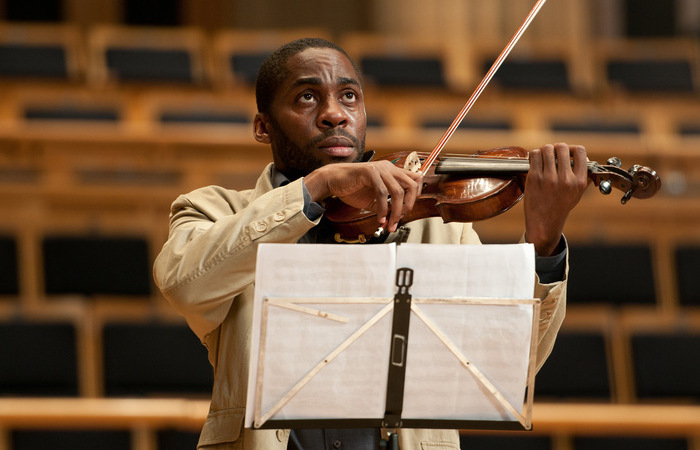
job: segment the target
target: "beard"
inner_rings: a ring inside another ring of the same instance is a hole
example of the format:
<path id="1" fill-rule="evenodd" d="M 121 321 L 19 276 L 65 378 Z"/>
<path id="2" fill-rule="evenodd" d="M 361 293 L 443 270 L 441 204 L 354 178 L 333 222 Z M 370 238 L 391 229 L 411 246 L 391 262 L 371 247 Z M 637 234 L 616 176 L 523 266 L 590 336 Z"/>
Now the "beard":
<path id="1" fill-rule="evenodd" d="M 311 172 L 327 164 L 335 162 L 357 162 L 361 161 L 364 154 L 365 140 L 365 136 L 360 140 L 343 129 L 340 128 L 330 129 L 313 138 L 305 146 L 300 146 L 291 141 L 288 136 L 280 127 L 275 118 L 270 118 L 275 130 L 272 136 L 272 146 L 277 159 L 284 164 L 284 173 L 291 181 L 307 175 Z M 332 136 L 341 136 L 349 139 L 357 150 L 357 154 L 353 160 L 348 160 L 344 158 L 340 158 L 330 161 L 321 159 L 315 146 L 325 139 Z"/>

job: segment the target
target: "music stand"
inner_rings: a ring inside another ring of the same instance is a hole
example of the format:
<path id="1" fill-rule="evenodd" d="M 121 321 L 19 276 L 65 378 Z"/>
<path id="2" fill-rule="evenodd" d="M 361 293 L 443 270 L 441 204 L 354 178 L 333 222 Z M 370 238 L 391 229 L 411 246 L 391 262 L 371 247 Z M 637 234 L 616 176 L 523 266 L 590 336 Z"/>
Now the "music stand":
<path id="1" fill-rule="evenodd" d="M 371 246 L 261 244 L 259 249 L 246 426 L 256 428 L 439 428 L 530 429 L 540 301 L 531 297 L 534 287 L 534 251 L 529 244 L 506 246 L 375 245 Z M 431 286 L 425 279 L 437 274 L 447 280 Z M 431 259 L 439 255 L 444 265 L 437 268 Z M 466 279 L 450 283 L 456 272 Z M 507 293 L 509 298 L 482 294 Z M 465 290 L 475 292 L 475 296 L 464 296 Z"/>

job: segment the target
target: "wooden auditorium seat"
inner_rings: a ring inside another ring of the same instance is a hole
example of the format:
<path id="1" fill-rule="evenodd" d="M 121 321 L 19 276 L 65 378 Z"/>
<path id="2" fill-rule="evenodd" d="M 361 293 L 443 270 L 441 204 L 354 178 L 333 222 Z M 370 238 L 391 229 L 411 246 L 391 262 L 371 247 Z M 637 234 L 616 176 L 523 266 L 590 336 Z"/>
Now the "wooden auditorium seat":
<path id="1" fill-rule="evenodd" d="M 36 321 L 12 320 L 0 322 L 0 392 L 0 396 L 35 397 L 70 397 L 78 395 L 78 353 L 75 327 L 72 323 L 60 321 Z"/>
<path id="2" fill-rule="evenodd" d="M 512 118 L 504 116 L 481 116 L 476 115 L 466 117 L 458 126 L 457 131 L 512 131 L 514 126 Z M 433 116 L 424 119 L 419 125 L 425 129 L 433 129 L 446 130 L 451 124 L 454 118 L 442 118 Z"/>
<path id="3" fill-rule="evenodd" d="M 182 27 L 175 28 L 102 25 L 91 29 L 88 36 L 89 73 L 91 82 L 98 86 L 132 83 L 166 83 L 170 85 L 191 86 L 205 86 L 209 84 L 210 78 L 206 41 L 202 29 Z"/>
<path id="4" fill-rule="evenodd" d="M 614 156 L 621 158 L 626 170 L 630 167 L 634 158 L 634 163 L 638 163 L 640 156 L 646 156 L 646 152 L 649 135 L 644 118 L 644 111 L 640 109 L 635 110 L 622 107 L 614 111 L 604 111 L 589 104 L 559 109 L 535 108 L 533 115 L 541 114 L 544 131 L 544 142 L 560 142 L 579 143 L 585 145 L 590 158 L 604 164 L 609 157 Z"/>
<path id="5" fill-rule="evenodd" d="M 550 58 L 537 59 L 530 57 L 514 57 L 505 61 L 494 76 L 492 84 L 504 90 L 547 91 L 568 91 L 572 89 L 568 67 L 565 60 Z M 482 62 L 481 68 L 484 73 L 488 72 L 495 59 L 490 58 Z"/>
<path id="6" fill-rule="evenodd" d="M 10 235 L 0 235 L 0 267 L 3 267 L 0 271 L 0 297 L 16 297 L 19 293 L 19 265 L 17 245 L 16 239 Z"/>
<path id="7" fill-rule="evenodd" d="M 214 92 L 200 91 L 199 92 L 174 94 L 165 92 L 159 93 L 151 93 L 145 96 L 154 121 L 160 128 L 170 130 L 183 127 L 193 130 L 197 127 L 209 126 L 207 127 L 218 126 L 239 127 L 248 137 L 252 126 L 252 121 L 257 110 L 255 106 L 255 100 L 252 93 L 244 98 L 238 95 L 227 92 L 218 91 Z M 235 133 L 233 128 L 228 132 Z"/>
<path id="8" fill-rule="evenodd" d="M 116 94 L 95 95 L 82 89 L 46 89 L 38 88 L 33 90 L 25 89 L 19 89 L 16 94 L 20 118 L 25 124 L 38 124 L 43 126 L 53 123 L 64 127 L 73 124 L 80 127 L 91 124 L 98 125 L 118 126 L 125 119 L 126 99 Z"/>
<path id="9" fill-rule="evenodd" d="M 697 77 L 699 52 L 697 43 L 694 39 L 676 38 L 631 38 L 633 39 L 603 40 L 594 43 L 594 59 L 596 66 L 597 77 L 606 91 L 626 93 L 632 95 L 643 93 L 684 94 L 698 94 L 698 84 Z"/>
<path id="10" fill-rule="evenodd" d="M 85 54 L 83 46 L 82 36 L 77 27 L 67 24 L 41 24 L 0 22 L 0 80 L 5 81 L 25 82 L 31 80 L 74 82 L 81 82 L 85 80 Z"/>
<path id="11" fill-rule="evenodd" d="M 254 86 L 260 66 L 266 57 L 280 46 L 298 38 L 309 37 L 330 38 L 329 32 L 321 28 L 301 28 L 297 29 L 263 29 L 257 30 L 229 29 L 217 32 L 213 38 L 213 64 L 217 85 L 222 88 L 242 87 L 247 88 Z"/>
<path id="12" fill-rule="evenodd" d="M 357 32 L 344 34 L 340 41 L 342 47 L 346 50 L 359 66 L 363 74 L 365 85 L 369 87 L 402 89 L 409 88 L 424 88 L 438 90 L 453 90 L 461 93 L 471 80 L 469 76 L 468 56 L 462 47 L 457 47 L 445 39 Z"/>
<path id="13" fill-rule="evenodd" d="M 645 140 L 648 136 L 647 123 L 648 111 L 642 107 L 624 103 L 611 106 L 602 107 L 593 100 L 581 100 L 579 101 L 568 101 L 558 104 L 546 105 L 542 108 L 532 107 L 531 113 L 540 126 L 549 134 L 549 138 L 556 142 L 583 143 L 588 150 L 614 152 L 605 157 L 616 156 L 622 158 L 627 154 L 639 154 L 644 148 Z"/>
<path id="14" fill-rule="evenodd" d="M 151 293 L 151 262 L 147 240 L 141 237 L 130 236 L 53 235 L 44 237 L 42 245 L 44 276 L 44 287 L 46 295 L 51 296 L 79 295 L 89 298 L 101 295 L 124 296 L 139 298 L 148 298 Z"/>
<path id="15" fill-rule="evenodd" d="M 199 432 L 173 429 L 162 429 L 157 432 L 156 437 L 158 450 L 189 450 L 196 449 L 199 438 Z"/>
<path id="16" fill-rule="evenodd" d="M 580 50 L 574 40 L 562 39 L 544 39 L 531 37 L 519 42 L 495 74 L 490 89 L 496 89 L 510 93 L 521 92 L 530 95 L 541 95 L 545 93 L 553 93 L 587 95 L 591 90 L 591 76 L 587 69 L 588 55 Z M 504 42 L 488 40 L 481 42 L 474 42 L 472 52 L 475 65 L 478 69 L 480 77 L 487 73 L 491 66 L 503 49 Z"/>
<path id="17" fill-rule="evenodd" d="M 689 440 L 684 438 L 652 437 L 647 436 L 643 437 L 627 436 L 578 436 L 573 438 L 573 450 L 618 450 L 623 449 L 646 450 L 687 450 L 691 448 Z"/>
<path id="18" fill-rule="evenodd" d="M 691 122 L 689 121 L 685 123 L 680 123 L 678 131 L 682 136 L 695 137 L 700 137 L 700 123 L 696 122 Z"/>
<path id="19" fill-rule="evenodd" d="M 609 84 L 619 87 L 631 92 L 670 92 L 693 93 L 695 89 L 695 84 L 693 80 L 693 70 L 689 61 L 680 61 L 670 60 L 666 61 L 656 60 L 640 60 L 636 61 L 620 60 L 610 60 L 607 65 L 607 77 Z"/>
<path id="20" fill-rule="evenodd" d="M 185 323 L 139 322 L 107 322 L 103 327 L 104 391 L 106 396 L 191 397 L 209 397 L 213 383 L 213 374 L 211 366 L 208 361 L 206 349 Z"/>
<path id="21" fill-rule="evenodd" d="M 460 448 L 467 449 L 494 450 L 510 449 L 527 450 L 552 450 L 552 438 L 548 436 L 538 436 L 519 434 L 510 436 L 506 435 L 492 435 L 470 434 L 467 432 L 460 435 Z"/>
<path id="22" fill-rule="evenodd" d="M 438 59 L 429 57 L 409 56 L 395 54 L 385 56 L 365 55 L 360 58 L 359 64 L 367 82 L 378 86 L 389 87 L 430 87 L 447 88 L 442 62 Z"/>
<path id="23" fill-rule="evenodd" d="M 698 276 L 700 268 L 700 245 L 694 244 L 681 244 L 676 247 L 674 253 L 674 260 L 676 272 L 677 285 L 679 302 L 681 306 L 700 306 L 700 279 Z"/>
<path id="24" fill-rule="evenodd" d="M 65 136 L 82 136 L 100 134 L 108 135 L 124 128 L 132 118 L 132 103 L 128 96 L 116 91 L 96 93 L 82 85 L 58 86 L 47 84 L 16 84 L 0 102 L 0 109 L 5 113 L 0 115 L 0 128 L 10 133 L 15 133 L 28 139 L 34 133 L 48 132 L 59 133 Z"/>
<path id="25" fill-rule="evenodd" d="M 130 431 L 120 430 L 99 429 L 73 430 L 37 429 L 22 429 L 13 431 L 10 437 L 12 445 L 12 450 L 50 450 L 61 449 L 84 450 L 132 450 L 132 437 Z"/>
<path id="26" fill-rule="evenodd" d="M 571 243 L 569 254 L 570 271 L 567 294 L 568 305 L 585 304 L 605 304 L 613 306 L 636 305 L 657 305 L 652 249 L 646 244 Z"/>
<path id="27" fill-rule="evenodd" d="M 615 134 L 622 135 L 639 135 L 641 131 L 640 124 L 636 121 L 623 118 L 605 118 L 598 115 L 588 117 L 570 118 L 564 118 L 551 122 L 551 129 L 553 133 L 568 134 L 584 134 L 607 135 Z"/>
<path id="28" fill-rule="evenodd" d="M 608 402 L 612 400 L 612 385 L 608 346 L 606 338 L 602 333 L 591 330 L 587 331 L 572 331 L 562 330 L 559 334 L 553 350 L 546 362 L 536 376 L 535 389 L 535 399 L 539 401 L 543 399 L 557 401 L 597 401 Z"/>
<path id="29" fill-rule="evenodd" d="M 170 110 L 162 111 L 159 117 L 161 124 L 175 125 L 192 124 L 211 124 L 209 125 L 219 124 L 224 125 L 229 124 L 233 125 L 238 124 L 247 124 L 251 123 L 251 116 L 242 112 L 232 111 L 224 111 L 208 109 L 197 107 L 192 109 L 174 110 Z"/>
<path id="30" fill-rule="evenodd" d="M 691 402 L 696 403 L 700 400 L 700 337 L 700 330 L 696 329 L 685 330 L 681 327 L 677 329 L 633 332 L 630 337 L 631 341 L 633 371 L 636 391 L 636 396 L 639 401 Z"/>

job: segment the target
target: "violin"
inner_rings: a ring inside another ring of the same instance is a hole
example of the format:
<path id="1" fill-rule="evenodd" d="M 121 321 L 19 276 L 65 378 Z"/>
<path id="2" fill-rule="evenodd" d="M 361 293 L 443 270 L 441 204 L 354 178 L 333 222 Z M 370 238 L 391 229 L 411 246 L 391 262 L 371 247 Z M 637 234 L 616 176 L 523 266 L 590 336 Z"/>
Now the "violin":
<path id="1" fill-rule="evenodd" d="M 525 178 L 529 170 L 528 154 L 523 148 L 514 146 L 481 151 L 473 155 L 447 155 L 434 159 L 429 167 L 420 167 L 424 174 L 422 191 L 410 212 L 401 219 L 399 226 L 418 219 L 440 216 L 445 222 L 473 222 L 487 219 L 507 211 L 524 197 Z M 645 166 L 634 165 L 628 170 L 622 169 L 620 158 L 612 157 L 604 165 L 594 161 L 588 161 L 588 178 L 605 195 L 610 194 L 614 188 L 624 192 L 620 203 L 625 204 L 632 198 L 644 199 L 652 197 L 660 188 L 661 180 L 655 171 Z M 386 232 L 383 228 L 377 228 L 376 213 L 347 205 L 337 198 L 327 198 L 325 217 L 333 224 L 336 242 L 363 243 Z M 429 155 L 415 152 L 400 152 L 381 157 L 398 166 L 407 168 L 425 161 Z"/>
<path id="2" fill-rule="evenodd" d="M 487 219 L 508 210 L 524 196 L 525 177 L 530 169 L 526 151 L 519 147 L 507 147 L 479 152 L 470 156 L 439 156 L 446 143 L 473 106 L 496 72 L 547 0 L 538 0 L 522 24 L 497 58 L 430 154 L 398 153 L 383 157 L 408 170 L 419 165 L 424 174 L 424 183 L 421 195 L 417 199 L 412 210 L 401 219 L 399 225 L 423 218 L 440 216 L 446 222 L 471 222 Z M 609 194 L 615 188 L 624 192 L 622 199 L 623 205 L 632 197 L 642 199 L 652 197 L 659 189 L 662 183 L 656 172 L 647 167 L 635 165 L 627 171 L 622 169 L 619 158 L 610 158 L 605 165 L 588 161 L 588 178 L 605 194 Z M 325 216 L 336 230 L 335 238 L 336 242 L 363 243 L 374 237 L 379 237 L 386 231 L 377 227 L 376 214 L 372 211 L 354 208 L 335 198 L 328 198 L 326 202 Z"/>

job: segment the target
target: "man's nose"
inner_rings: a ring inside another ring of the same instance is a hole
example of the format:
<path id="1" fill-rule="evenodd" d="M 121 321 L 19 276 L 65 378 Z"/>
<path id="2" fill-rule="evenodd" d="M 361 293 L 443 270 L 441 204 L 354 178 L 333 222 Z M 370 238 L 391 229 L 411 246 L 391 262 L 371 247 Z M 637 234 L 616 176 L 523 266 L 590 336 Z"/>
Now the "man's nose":
<path id="1" fill-rule="evenodd" d="M 320 113 L 318 117 L 318 125 L 322 128 L 343 126 L 347 124 L 349 117 L 342 105 L 334 98 L 327 98 L 322 104 Z"/>

